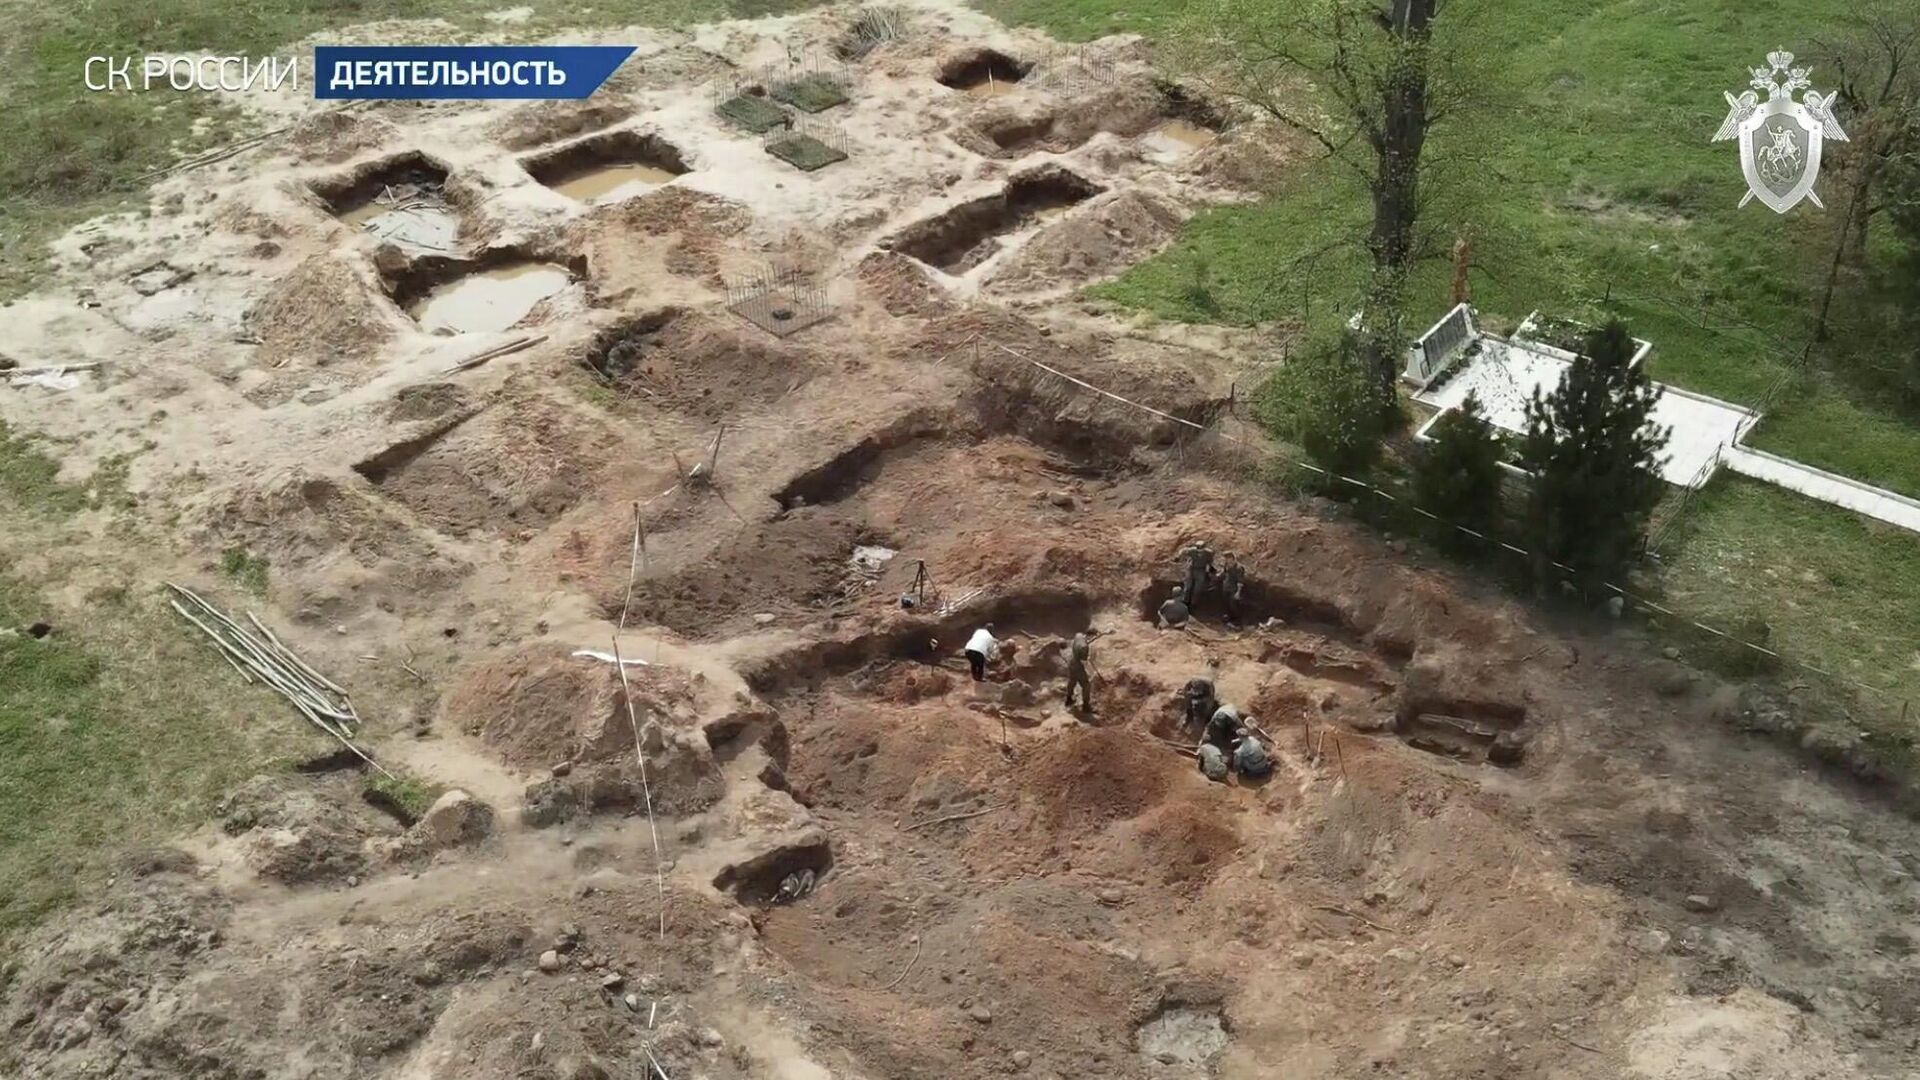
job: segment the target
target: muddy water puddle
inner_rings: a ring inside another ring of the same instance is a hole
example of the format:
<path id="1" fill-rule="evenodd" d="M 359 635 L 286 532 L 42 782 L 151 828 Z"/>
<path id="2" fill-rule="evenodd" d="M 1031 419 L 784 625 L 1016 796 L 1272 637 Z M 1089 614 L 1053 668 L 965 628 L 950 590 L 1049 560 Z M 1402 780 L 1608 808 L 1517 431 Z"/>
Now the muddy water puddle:
<path id="1" fill-rule="evenodd" d="M 398 206 L 373 202 L 339 214 L 339 220 L 362 231 L 375 240 L 434 251 L 450 251 L 455 247 L 459 229 L 459 219 L 452 209 L 442 204 Z"/>
<path id="2" fill-rule="evenodd" d="M 1176 119 L 1167 122 L 1147 133 L 1145 140 L 1149 146 L 1158 151 L 1182 155 L 1194 152 L 1212 143 L 1218 136 L 1217 132 L 1189 121 Z"/>
<path id="3" fill-rule="evenodd" d="M 1006 96 L 1016 93 L 1019 89 L 1018 82 L 989 77 L 979 82 L 961 87 L 962 91 L 969 96 L 980 98 L 994 98 Z"/>
<path id="4" fill-rule="evenodd" d="M 525 317 L 540 301 L 558 293 L 572 281 L 567 269 L 552 264 L 527 262 L 478 272 L 444 284 L 410 306 L 408 311 L 425 330 L 463 333 L 503 331 Z"/>
<path id="5" fill-rule="evenodd" d="M 655 165 L 637 164 L 612 165 L 588 171 L 550 186 L 558 193 L 586 203 L 614 202 L 651 190 L 674 179 L 677 173 Z"/>

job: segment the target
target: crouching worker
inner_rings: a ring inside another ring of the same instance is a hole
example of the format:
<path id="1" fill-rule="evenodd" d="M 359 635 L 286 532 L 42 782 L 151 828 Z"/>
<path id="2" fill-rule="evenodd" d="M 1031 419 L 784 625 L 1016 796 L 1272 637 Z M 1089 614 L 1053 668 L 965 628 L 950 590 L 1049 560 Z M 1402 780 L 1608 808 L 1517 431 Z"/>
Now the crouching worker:
<path id="1" fill-rule="evenodd" d="M 1229 759 L 1225 751 L 1211 743 L 1202 743 L 1198 749 L 1197 756 L 1200 770 L 1207 779 L 1217 782 L 1223 782 L 1227 780 L 1229 772 Z"/>
<path id="2" fill-rule="evenodd" d="M 1190 679 L 1183 688 L 1182 697 L 1184 717 L 1189 729 L 1201 726 L 1210 719 L 1218 705 L 1215 695 L 1215 682 L 1218 672 L 1218 660 L 1209 661 L 1206 674 Z"/>
<path id="3" fill-rule="evenodd" d="M 967 643 L 964 650 L 970 667 L 971 676 L 974 681 L 983 681 L 987 664 L 996 657 L 1000 644 L 993 634 L 993 625 L 989 623 L 976 630 Z"/>
<path id="4" fill-rule="evenodd" d="M 1243 777 L 1260 778 L 1269 775 L 1273 768 L 1271 756 L 1261 740 L 1247 728 L 1243 727 L 1234 748 L 1232 759 L 1233 768 Z"/>
<path id="5" fill-rule="evenodd" d="M 1236 707 L 1229 704 L 1221 704 L 1213 713 L 1206 726 L 1202 741 L 1204 745 L 1213 745 L 1225 752 L 1231 752 L 1244 724 L 1243 716 Z"/>

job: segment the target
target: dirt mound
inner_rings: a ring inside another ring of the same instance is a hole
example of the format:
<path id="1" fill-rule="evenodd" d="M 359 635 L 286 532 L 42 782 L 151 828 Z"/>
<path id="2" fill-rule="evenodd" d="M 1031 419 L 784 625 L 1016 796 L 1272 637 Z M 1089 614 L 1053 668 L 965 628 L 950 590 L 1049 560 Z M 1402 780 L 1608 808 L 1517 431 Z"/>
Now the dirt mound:
<path id="1" fill-rule="evenodd" d="M 1115 837 L 1113 847 L 1127 854 L 1125 864 L 1103 866 L 1108 872 L 1138 873 L 1174 887 L 1200 884 L 1242 849 L 1242 841 L 1230 824 L 1226 807 L 1211 799 L 1192 800 L 1175 799 L 1150 810 Z M 1164 757 L 1156 767 L 1165 770 L 1170 764 Z"/>
<path id="2" fill-rule="evenodd" d="M 1195 154 L 1189 164 L 1190 171 L 1214 185 L 1239 191 L 1272 194 L 1294 171 L 1294 167 L 1307 153 L 1300 136 L 1276 124 L 1255 122 L 1238 125 Z"/>
<path id="3" fill-rule="evenodd" d="M 571 649 L 552 644 L 529 647 L 483 663 L 462 677 L 445 700 L 445 720 L 484 742 L 503 762 L 522 768 L 550 767 L 564 762 L 587 763 L 632 759 L 634 735 L 618 675 L 610 663 L 571 655 Z M 693 688 L 686 674 L 673 669 L 629 664 L 628 681 L 635 694 L 635 711 L 643 719 L 660 719 L 673 728 L 691 725 L 694 719 Z"/>
<path id="4" fill-rule="evenodd" d="M 667 627 L 697 638 L 741 633 L 770 622 L 757 616 L 772 615 L 771 624 L 791 625 L 825 617 L 870 580 L 852 563 L 855 546 L 885 545 L 887 540 L 859 521 L 823 508 L 807 507 L 792 511 L 773 521 L 741 528 L 689 565 L 662 569 L 635 585 L 632 610 L 635 620 Z M 603 611 L 616 618 L 625 597 L 627 565 L 624 561 L 601 594 Z"/>
<path id="5" fill-rule="evenodd" d="M 1178 232 L 1182 214 L 1172 204 L 1148 194 L 1136 191 L 1123 193 L 1109 201 L 1074 213 L 1039 233 L 995 273 L 989 289 L 1002 292 L 1043 290 L 1073 287 L 1119 273 L 1168 244 Z"/>
<path id="6" fill-rule="evenodd" d="M 555 521 L 591 489 L 604 466 L 605 448 L 615 439 L 594 420 L 536 393 L 512 397 L 472 417 L 400 442 L 354 466 L 385 495 L 417 513 L 443 531 L 456 536 L 482 530 L 523 538 Z"/>
<path id="7" fill-rule="evenodd" d="M 363 488 L 295 466 L 201 494 L 182 509 L 190 534 L 210 551 L 240 548 L 268 560 L 273 570 L 272 588 L 281 588 L 294 573 L 294 585 L 304 590 L 301 606 L 324 612 L 338 603 L 334 598 L 368 585 L 383 595 L 425 597 L 441 592 L 469 572 L 468 564 L 437 549 Z"/>
<path id="8" fill-rule="evenodd" d="M 751 215 L 743 205 L 721 197 L 671 185 L 638 197 L 596 207 L 568 226 L 569 241 L 585 254 L 603 298 L 610 301 L 635 293 L 651 300 L 659 284 L 658 266 L 677 276 L 705 279 L 717 289 L 721 255 L 728 240 L 741 234 L 751 222 Z M 665 244 L 643 243 L 640 238 L 661 238 Z"/>
<path id="9" fill-rule="evenodd" d="M 247 315 L 248 326 L 259 342 L 255 355 L 256 365 L 266 368 L 339 364 L 368 358 L 407 325 L 364 267 L 327 254 L 313 255 L 276 282 Z"/>
<path id="10" fill-rule="evenodd" d="M 888 251 L 871 253 L 857 266 L 856 275 L 889 315 L 930 317 L 950 313 L 955 305 L 946 292 L 933 282 L 920 262 L 902 254 Z"/>
<path id="11" fill-rule="evenodd" d="M 489 126 L 484 133 L 488 138 L 510 150 L 518 151 L 569 138 L 619 123 L 632 115 L 631 105 L 598 93 L 593 99 L 582 101 L 540 101 L 515 109 Z"/>
<path id="12" fill-rule="evenodd" d="M 1029 321 L 1004 311 L 976 309 L 936 321 L 922 339 L 921 348 L 941 356 L 977 338 L 983 343 L 970 367 L 979 382 L 968 400 L 985 428 L 1016 434 L 1068 454 L 1083 463 L 1126 464 L 1137 448 L 1166 446 L 1194 431 L 1175 420 L 1138 410 L 1112 407 L 1054 372 L 1090 381 L 1130 400 L 1193 423 L 1208 424 L 1225 405 L 1224 398 L 1208 395 L 1191 369 L 1164 361 L 1117 366 L 1106 362 L 1109 343 L 1098 339 L 1070 342 L 1048 334 Z"/>
<path id="13" fill-rule="evenodd" d="M 805 351 L 728 317 L 686 314 L 672 309 L 643 315 L 610 328 L 595 339 L 584 358 L 586 365 L 619 387 L 669 408 L 714 421 L 737 415 L 745 408 L 774 402 L 814 377 L 818 366 Z"/>
<path id="14" fill-rule="evenodd" d="M 1114 729 L 1073 728 L 1045 744 L 1020 770 L 1020 786 L 1041 800 L 1041 814 L 1050 829 L 1065 832 L 1095 829 L 1141 816 L 1167 799 L 1173 785 L 1169 774 L 1172 754 L 1138 735 Z"/>
<path id="15" fill-rule="evenodd" d="M 327 110 L 310 115 L 296 123 L 286 137 L 286 144 L 294 150 L 300 160 L 317 163 L 338 163 L 375 148 L 389 144 L 396 137 L 398 129 L 388 120 L 367 113 Z"/>
<path id="16" fill-rule="evenodd" d="M 218 807 L 223 831 L 242 838 L 247 866 L 261 877 L 287 885 L 339 882 L 366 871 L 369 864 L 369 841 L 395 838 L 401 830 L 357 797 L 358 773 L 350 771 L 318 777 L 290 774 L 272 774 L 255 777 L 230 794 Z"/>

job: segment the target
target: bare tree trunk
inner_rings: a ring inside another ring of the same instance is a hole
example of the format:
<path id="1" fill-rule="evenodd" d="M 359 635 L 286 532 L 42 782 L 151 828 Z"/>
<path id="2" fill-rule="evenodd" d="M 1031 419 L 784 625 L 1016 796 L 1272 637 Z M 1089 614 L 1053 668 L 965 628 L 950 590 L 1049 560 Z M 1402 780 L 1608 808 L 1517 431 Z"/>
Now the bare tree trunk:
<path id="1" fill-rule="evenodd" d="M 1376 273 L 1390 287 L 1396 288 L 1408 272 L 1413 256 L 1413 231 L 1418 212 L 1418 186 L 1421 156 L 1428 127 L 1426 52 L 1432 19 L 1439 0 L 1391 0 L 1391 9 L 1383 14 L 1389 33 L 1396 39 L 1397 59 L 1384 89 L 1382 122 L 1375 137 L 1377 169 L 1372 187 L 1374 218 L 1369 243 Z"/>

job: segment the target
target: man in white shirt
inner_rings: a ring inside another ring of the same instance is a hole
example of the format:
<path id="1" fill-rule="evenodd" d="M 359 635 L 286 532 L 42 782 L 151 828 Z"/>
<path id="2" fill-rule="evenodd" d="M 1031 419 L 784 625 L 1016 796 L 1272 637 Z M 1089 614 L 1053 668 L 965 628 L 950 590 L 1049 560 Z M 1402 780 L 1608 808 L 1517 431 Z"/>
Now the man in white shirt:
<path id="1" fill-rule="evenodd" d="M 987 663 L 996 657 L 1000 642 L 993 635 L 993 625 L 989 623 L 974 632 L 966 644 L 964 651 L 969 663 L 973 681 L 983 681 Z"/>

